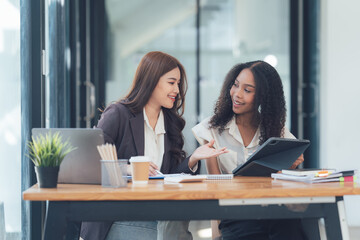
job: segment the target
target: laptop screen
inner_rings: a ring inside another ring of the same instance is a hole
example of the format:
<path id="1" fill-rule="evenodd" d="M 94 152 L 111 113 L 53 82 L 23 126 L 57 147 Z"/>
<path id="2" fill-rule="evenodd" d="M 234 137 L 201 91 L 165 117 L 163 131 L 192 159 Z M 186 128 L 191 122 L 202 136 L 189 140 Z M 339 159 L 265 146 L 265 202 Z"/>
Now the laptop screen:
<path id="1" fill-rule="evenodd" d="M 101 166 L 100 162 L 101 158 L 97 150 L 97 146 L 104 144 L 104 139 L 102 130 L 97 128 L 90 129 L 88 128 L 32 128 L 32 136 L 35 137 L 39 136 L 40 134 L 45 136 L 48 133 L 54 134 L 58 131 L 63 141 L 68 140 L 72 147 L 77 148 L 66 155 L 60 166 L 58 181 L 58 183 L 73 183 L 96 184 L 101 184 Z"/>

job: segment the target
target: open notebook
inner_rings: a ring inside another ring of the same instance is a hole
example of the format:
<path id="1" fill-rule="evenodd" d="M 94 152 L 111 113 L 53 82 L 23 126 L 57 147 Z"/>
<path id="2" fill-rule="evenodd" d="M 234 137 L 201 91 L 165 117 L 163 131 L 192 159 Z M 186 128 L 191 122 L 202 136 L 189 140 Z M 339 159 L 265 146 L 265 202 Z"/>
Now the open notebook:
<path id="1" fill-rule="evenodd" d="M 229 180 L 233 179 L 233 174 L 207 174 L 199 175 L 181 174 L 165 174 L 164 182 L 180 182 L 178 183 L 184 182 L 194 182 L 206 180 Z"/>

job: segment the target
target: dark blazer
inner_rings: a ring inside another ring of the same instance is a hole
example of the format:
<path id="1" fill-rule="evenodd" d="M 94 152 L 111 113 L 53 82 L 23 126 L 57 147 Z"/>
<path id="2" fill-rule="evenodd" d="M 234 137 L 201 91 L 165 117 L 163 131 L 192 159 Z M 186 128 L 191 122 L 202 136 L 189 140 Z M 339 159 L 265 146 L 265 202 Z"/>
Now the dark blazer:
<path id="1" fill-rule="evenodd" d="M 126 105 L 116 102 L 118 103 L 111 104 L 102 114 L 97 127 L 102 129 L 104 133 L 104 140 L 108 143 L 115 144 L 119 160 L 120 159 L 129 159 L 133 156 L 139 156 L 144 155 L 144 120 L 143 111 L 133 114 Z M 181 172 L 194 174 L 193 173 L 188 166 L 189 157 L 184 159 L 181 163 L 174 162 L 171 158 L 170 149 L 170 142 L 166 133 L 164 134 L 164 151 L 163 162 L 161 168 L 161 172 L 166 173 L 179 173 Z M 85 240 L 100 240 L 105 239 L 108 232 L 113 222 L 83 222 L 81 228 L 81 232 L 80 236 Z M 198 168 L 195 174 L 199 173 L 200 169 L 200 162 L 198 162 Z M 169 124 L 165 120 L 165 132 Z"/>

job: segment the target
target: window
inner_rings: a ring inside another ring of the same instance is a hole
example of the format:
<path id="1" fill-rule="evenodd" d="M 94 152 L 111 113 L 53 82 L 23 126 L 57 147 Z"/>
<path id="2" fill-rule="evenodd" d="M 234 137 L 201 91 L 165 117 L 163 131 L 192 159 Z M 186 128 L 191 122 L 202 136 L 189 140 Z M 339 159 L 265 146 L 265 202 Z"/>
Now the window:
<path id="1" fill-rule="evenodd" d="M 20 1 L 0 0 L 0 93 L 2 101 L 0 101 L 0 136 L 0 151 L 2 155 L 0 159 L 0 239 L 8 238 L 15 239 L 20 239 L 21 235 L 21 197 L 21 159 L 21 144 L 20 91 Z"/>
<path id="2" fill-rule="evenodd" d="M 186 120 L 186 126 L 183 133 L 186 140 L 184 149 L 188 152 L 192 152 L 196 143 L 190 129 L 196 124 L 196 113 L 195 109 L 196 93 L 196 1 L 192 0 L 180 1 L 173 0 L 169 1 L 158 0 L 152 1 L 146 1 L 138 0 L 129 2 L 106 0 L 106 9 L 109 20 L 109 24 L 110 44 L 109 48 L 110 58 L 109 77 L 106 81 L 106 104 L 124 97 L 130 87 L 138 64 L 143 55 L 150 51 L 163 51 L 175 57 L 183 64 L 187 74 L 188 82 L 188 91 L 186 97 L 186 107 L 184 116 Z"/>
<path id="3" fill-rule="evenodd" d="M 276 0 L 272 1 L 260 0 L 256 1 L 252 0 L 243 0 L 239 1 L 231 0 L 222 1 L 210 0 L 204 2 L 205 4 L 201 6 L 200 35 L 201 40 L 200 47 L 201 56 L 200 61 L 201 66 L 200 99 L 200 120 L 211 115 L 212 115 L 214 106 L 219 94 L 220 89 L 227 73 L 235 64 L 257 60 L 262 60 L 267 62 L 276 68 L 282 80 L 287 106 L 287 127 L 290 123 L 290 34 L 289 1 Z"/>

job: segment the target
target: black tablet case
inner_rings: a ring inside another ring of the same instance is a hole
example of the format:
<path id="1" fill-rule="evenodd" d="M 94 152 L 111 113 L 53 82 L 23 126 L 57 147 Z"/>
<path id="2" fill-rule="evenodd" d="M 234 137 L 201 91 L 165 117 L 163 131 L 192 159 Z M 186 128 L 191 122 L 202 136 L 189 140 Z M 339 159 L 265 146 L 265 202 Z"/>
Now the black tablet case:
<path id="1" fill-rule="evenodd" d="M 244 176 L 271 176 L 271 174 L 279 171 L 283 169 L 287 169 L 291 167 L 298 157 L 307 149 L 310 144 L 309 140 L 290 139 L 282 138 L 275 138 L 270 138 L 255 151 L 249 158 L 245 163 L 239 166 L 233 170 L 233 175 Z"/>

